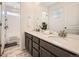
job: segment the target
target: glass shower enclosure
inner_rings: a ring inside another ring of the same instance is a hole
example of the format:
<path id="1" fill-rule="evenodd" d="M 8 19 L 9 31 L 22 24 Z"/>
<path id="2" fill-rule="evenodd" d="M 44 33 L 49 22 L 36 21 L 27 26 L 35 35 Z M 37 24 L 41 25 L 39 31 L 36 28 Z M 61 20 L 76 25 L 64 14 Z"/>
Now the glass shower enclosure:
<path id="1" fill-rule="evenodd" d="M 0 1 L 0 57 L 1 55 L 1 35 L 2 23 L 2 3 Z"/>

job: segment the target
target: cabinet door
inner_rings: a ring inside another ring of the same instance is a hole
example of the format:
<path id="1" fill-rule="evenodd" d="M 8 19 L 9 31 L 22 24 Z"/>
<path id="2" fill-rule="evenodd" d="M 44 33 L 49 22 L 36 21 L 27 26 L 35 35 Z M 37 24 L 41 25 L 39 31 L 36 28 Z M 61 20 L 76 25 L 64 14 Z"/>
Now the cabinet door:
<path id="1" fill-rule="evenodd" d="M 25 47 L 28 52 L 29 50 L 29 45 L 28 47 L 29 43 L 29 39 L 26 35 L 25 38 Z"/>
<path id="2" fill-rule="evenodd" d="M 32 38 L 32 35 L 28 33 L 25 32 L 25 36 L 29 37 L 27 38 Z"/>
<path id="3" fill-rule="evenodd" d="M 39 52 L 35 49 L 33 47 L 33 57 L 39 57 Z"/>
<path id="4" fill-rule="evenodd" d="M 53 55 L 44 49 L 40 47 L 40 57 L 55 57 Z"/>
<path id="5" fill-rule="evenodd" d="M 28 50 L 29 48 L 29 53 L 33 52 L 32 51 L 32 43 L 31 39 L 29 39 Z"/>
<path id="6" fill-rule="evenodd" d="M 39 50 L 39 45 L 34 42 L 33 43 L 33 47 L 38 50 Z"/>
<path id="7" fill-rule="evenodd" d="M 37 43 L 38 44 L 39 44 L 39 40 L 41 40 L 37 37 L 33 36 L 33 41 Z"/>

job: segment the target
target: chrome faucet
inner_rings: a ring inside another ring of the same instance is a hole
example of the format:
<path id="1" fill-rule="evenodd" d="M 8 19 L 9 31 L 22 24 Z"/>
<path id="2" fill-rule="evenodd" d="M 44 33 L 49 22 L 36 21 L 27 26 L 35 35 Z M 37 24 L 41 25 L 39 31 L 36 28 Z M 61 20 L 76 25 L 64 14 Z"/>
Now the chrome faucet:
<path id="1" fill-rule="evenodd" d="M 67 27 L 64 27 L 64 30 L 59 32 L 58 36 L 59 35 L 61 37 L 65 38 L 67 35 L 67 30 L 66 32 Z"/>

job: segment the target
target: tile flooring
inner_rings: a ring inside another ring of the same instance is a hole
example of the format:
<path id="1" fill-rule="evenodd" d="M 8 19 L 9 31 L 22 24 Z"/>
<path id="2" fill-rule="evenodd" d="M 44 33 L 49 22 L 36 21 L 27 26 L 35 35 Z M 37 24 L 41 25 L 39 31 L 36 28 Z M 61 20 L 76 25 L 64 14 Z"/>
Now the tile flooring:
<path id="1" fill-rule="evenodd" d="M 3 53 L 2 57 L 31 57 L 31 56 L 26 50 L 22 50 L 18 47 L 20 46 L 15 46 L 7 48 L 4 50 L 4 55 Z"/>

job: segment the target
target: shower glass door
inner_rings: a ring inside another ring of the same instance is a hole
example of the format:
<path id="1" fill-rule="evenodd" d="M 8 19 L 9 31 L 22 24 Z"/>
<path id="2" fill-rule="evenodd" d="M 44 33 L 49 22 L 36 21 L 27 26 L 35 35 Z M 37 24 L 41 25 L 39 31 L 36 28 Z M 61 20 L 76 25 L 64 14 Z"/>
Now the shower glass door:
<path id="1" fill-rule="evenodd" d="M 1 18 L 2 12 L 1 14 L 2 8 L 2 3 L 0 1 L 0 57 L 1 55 L 1 34 L 2 22 L 2 16 Z"/>
<path id="2" fill-rule="evenodd" d="M 6 23 L 7 28 L 6 33 L 6 38 L 5 43 L 8 44 L 14 43 L 19 44 L 20 38 L 20 3 L 18 2 L 6 2 L 5 9 L 6 7 L 6 20 L 7 18 Z"/>

